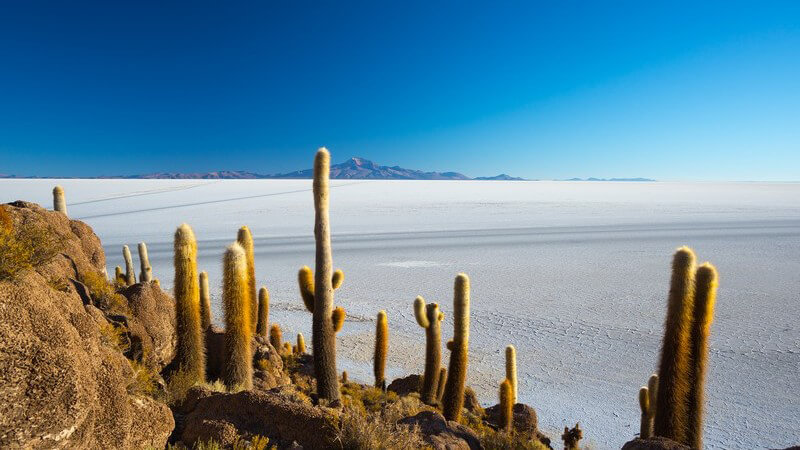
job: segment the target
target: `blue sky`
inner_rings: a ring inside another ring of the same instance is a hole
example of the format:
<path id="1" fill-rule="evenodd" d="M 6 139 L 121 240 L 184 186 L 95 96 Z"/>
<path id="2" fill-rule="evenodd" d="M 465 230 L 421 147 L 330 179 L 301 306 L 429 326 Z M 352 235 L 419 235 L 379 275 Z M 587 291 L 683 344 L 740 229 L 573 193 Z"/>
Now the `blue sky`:
<path id="1" fill-rule="evenodd" d="M 455 170 L 474 176 L 504 173 L 531 178 L 608 177 L 647 177 L 669 180 L 800 180 L 800 2 L 532 2 L 304 2 L 44 2 L 32 0 L 0 3 L 0 174 L 83 176 L 175 171 L 246 170 L 271 174 L 309 167 L 315 148 L 328 145 L 336 162 L 358 155 L 383 164 L 430 170 Z"/>

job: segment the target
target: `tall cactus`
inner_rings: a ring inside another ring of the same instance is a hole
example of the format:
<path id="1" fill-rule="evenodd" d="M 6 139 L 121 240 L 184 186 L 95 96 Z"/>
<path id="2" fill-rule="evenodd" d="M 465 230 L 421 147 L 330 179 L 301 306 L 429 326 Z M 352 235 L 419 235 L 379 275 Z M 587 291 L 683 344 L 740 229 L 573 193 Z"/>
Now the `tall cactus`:
<path id="1" fill-rule="evenodd" d="M 505 359 L 506 378 L 512 386 L 512 400 L 515 405 L 518 401 L 518 386 L 516 356 L 516 351 L 514 345 L 508 345 L 505 350 Z"/>
<path id="2" fill-rule="evenodd" d="M 247 266 L 247 271 L 248 293 L 250 307 L 251 329 L 256 329 L 258 316 L 258 303 L 255 272 L 254 249 L 254 243 L 251 232 L 247 226 L 243 226 L 238 230 L 237 241 L 245 251 Z"/>
<path id="3" fill-rule="evenodd" d="M 689 347 L 689 337 L 694 294 L 695 256 L 691 249 L 685 246 L 678 249 L 673 258 L 672 272 L 659 369 L 659 384 L 654 427 L 654 434 L 680 442 L 686 442 L 687 430 L 688 397 L 690 385 L 688 380 L 690 360 Z"/>
<path id="4" fill-rule="evenodd" d="M 385 390 L 386 386 L 385 373 L 386 359 L 388 351 L 388 324 L 386 312 L 382 310 L 377 315 L 374 358 L 374 366 L 375 386 Z"/>
<path id="5" fill-rule="evenodd" d="M 456 276 L 454 290 L 454 339 L 448 343 L 448 348 L 451 352 L 446 383 L 443 398 L 443 413 L 446 419 L 457 421 L 460 417 L 464 401 L 464 390 L 466 382 L 468 355 L 470 300 L 470 285 L 468 276 L 462 273 Z"/>
<path id="6" fill-rule="evenodd" d="M 176 310 L 177 347 L 175 361 L 179 370 L 183 371 L 191 379 L 200 382 L 205 381 L 205 357 L 200 318 L 199 281 L 196 262 L 197 248 L 195 236 L 190 226 L 185 223 L 178 227 L 174 237 L 174 291 Z"/>
<path id="7" fill-rule="evenodd" d="M 199 275 L 200 306 L 201 326 L 201 330 L 205 331 L 211 326 L 211 310 L 210 295 L 208 275 L 204 270 Z"/>
<path id="8" fill-rule="evenodd" d="M 54 186 L 52 193 L 53 193 L 54 211 L 59 212 L 68 217 L 66 204 L 64 191 L 61 186 Z"/>
<path id="9" fill-rule="evenodd" d="M 129 247 L 125 244 L 123 247 L 123 257 L 125 262 L 126 268 L 125 282 L 129 286 L 135 284 L 136 282 L 135 272 Z"/>
<path id="10" fill-rule="evenodd" d="M 421 396 L 422 401 L 427 404 L 432 405 L 437 403 L 437 392 L 439 372 L 441 364 L 441 322 L 444 318 L 444 314 L 440 312 L 437 303 L 426 304 L 423 297 L 419 296 L 414 300 L 414 311 L 416 320 L 419 325 L 426 330 L 426 347 L 425 364 L 422 383 Z"/>
<path id="11" fill-rule="evenodd" d="M 225 310 L 225 364 L 223 372 L 223 381 L 228 389 L 240 388 L 245 389 L 252 389 L 252 353 L 251 348 L 252 332 L 250 316 L 251 306 L 249 291 L 249 283 L 246 253 L 239 243 L 233 243 L 227 248 L 224 256 L 223 273 L 223 299 Z"/>
<path id="12" fill-rule="evenodd" d="M 499 394 L 500 416 L 500 428 L 507 432 L 511 432 L 513 421 L 513 409 L 515 402 L 513 399 L 513 385 L 509 379 L 504 379 L 500 386 Z"/>
<path id="13" fill-rule="evenodd" d="M 258 306 L 257 310 L 258 314 L 258 318 L 256 330 L 257 335 L 266 337 L 268 335 L 269 325 L 268 323 L 269 319 L 269 292 L 266 287 L 262 286 L 258 293 Z"/>
<path id="14" fill-rule="evenodd" d="M 708 354 L 708 339 L 713 318 L 718 281 L 717 272 L 714 266 L 709 263 L 704 263 L 696 270 L 695 285 L 695 296 L 693 314 L 693 323 L 691 333 L 691 358 L 692 364 L 689 397 L 688 435 L 686 443 L 693 448 L 699 449 L 703 447 L 702 440 L 704 404 L 704 386 Z"/>
<path id="15" fill-rule="evenodd" d="M 138 250 L 140 262 L 140 282 L 148 282 L 152 280 L 152 268 L 149 261 L 149 258 L 146 244 L 142 242 L 138 244 Z"/>

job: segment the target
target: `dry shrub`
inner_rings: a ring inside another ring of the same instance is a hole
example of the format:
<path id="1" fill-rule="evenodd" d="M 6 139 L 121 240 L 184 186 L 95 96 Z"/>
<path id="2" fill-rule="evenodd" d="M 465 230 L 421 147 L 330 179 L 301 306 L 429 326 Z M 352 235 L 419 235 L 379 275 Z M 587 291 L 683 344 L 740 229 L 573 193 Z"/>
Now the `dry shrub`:
<path id="1" fill-rule="evenodd" d="M 380 449 L 385 450 L 408 450 L 425 448 L 426 445 L 421 435 L 416 428 L 400 425 L 387 420 L 378 413 L 367 413 L 351 406 L 345 406 L 343 410 L 337 438 L 343 449 L 350 450 Z"/>
<path id="2" fill-rule="evenodd" d="M 188 391 L 197 384 L 196 375 L 180 368 L 170 373 L 167 385 L 168 403 L 171 407 L 180 404 L 185 398 Z"/>
<path id="3" fill-rule="evenodd" d="M 100 327 L 101 341 L 117 349 L 123 354 L 129 351 L 131 343 L 128 337 L 128 331 L 126 327 L 122 325 L 116 325 L 108 323 Z"/>
<path id="4" fill-rule="evenodd" d="M 464 410 L 458 422 L 468 427 L 476 433 L 484 449 L 489 450 L 548 450 L 549 447 L 540 442 L 536 436 L 524 435 L 513 431 L 509 433 L 503 430 L 497 430 L 486 424 L 480 416 Z"/>
<path id="5" fill-rule="evenodd" d="M 126 315 L 130 315 L 130 311 L 125 297 L 117 292 L 115 285 L 110 282 L 99 272 L 95 272 L 91 271 L 80 274 L 80 280 L 89 290 L 94 304 L 100 309 L 106 312 L 112 312 Z"/>
<path id="6" fill-rule="evenodd" d="M 132 395 L 147 396 L 153 397 L 157 391 L 156 386 L 156 375 L 146 366 L 136 361 L 129 361 L 134 374 L 127 387 L 128 393 Z"/>
<path id="7" fill-rule="evenodd" d="M 62 239 L 50 230 L 39 227 L 15 227 L 6 206 L 0 204 L 0 281 L 13 279 L 22 271 L 30 269 L 47 262 L 57 255 L 61 246 Z"/>

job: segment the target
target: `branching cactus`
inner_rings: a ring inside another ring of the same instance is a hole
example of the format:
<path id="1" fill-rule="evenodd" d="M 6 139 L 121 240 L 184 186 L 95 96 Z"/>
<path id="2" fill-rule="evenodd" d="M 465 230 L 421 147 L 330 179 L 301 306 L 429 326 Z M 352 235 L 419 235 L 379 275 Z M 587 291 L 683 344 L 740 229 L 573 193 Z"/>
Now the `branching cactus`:
<path id="1" fill-rule="evenodd" d="M 64 191 L 61 186 L 55 186 L 53 189 L 54 207 L 54 211 L 59 212 L 68 217 L 66 204 Z"/>
<path id="2" fill-rule="evenodd" d="M 296 352 L 298 355 L 302 355 L 306 353 L 306 346 L 303 334 L 298 332 L 297 337 L 297 342 L 296 346 L 297 346 Z"/>
<path id="3" fill-rule="evenodd" d="M 374 366 L 375 386 L 384 390 L 386 389 L 385 371 L 387 352 L 388 354 L 388 322 L 386 312 L 382 310 L 378 313 L 377 318 L 375 343 L 374 356 Z"/>
<path id="4" fill-rule="evenodd" d="M 223 289 L 223 301 L 225 309 L 225 365 L 223 373 L 224 383 L 229 390 L 235 388 L 252 389 L 252 353 L 251 346 L 252 334 L 251 330 L 249 284 L 246 255 L 245 251 L 239 243 L 234 243 L 227 248 L 224 256 Z"/>
<path id="5" fill-rule="evenodd" d="M 125 280 L 128 286 L 132 285 L 136 283 L 135 271 L 133 265 L 131 253 L 129 248 L 126 244 L 123 247 L 123 256 L 125 263 L 126 267 L 126 271 Z"/>
<path id="6" fill-rule="evenodd" d="M 468 276 L 462 273 L 456 276 L 454 290 L 454 337 L 449 346 L 451 352 L 447 379 L 443 399 L 443 413 L 446 419 L 457 421 L 460 417 L 464 401 L 464 390 L 466 382 L 468 357 L 470 302 L 470 285 Z"/>
<path id="7" fill-rule="evenodd" d="M 197 247 L 195 236 L 190 226 L 183 223 L 176 231 L 174 239 L 174 292 L 176 308 L 176 322 L 177 340 L 176 361 L 178 369 L 184 372 L 189 379 L 202 383 L 205 379 L 205 357 L 203 339 L 201 332 L 199 289 L 199 278 L 196 265 Z"/>
<path id="8" fill-rule="evenodd" d="M 682 443 L 686 442 L 688 419 L 687 420 L 688 408 L 690 360 L 689 341 L 694 294 L 695 254 L 689 247 L 681 247 L 676 252 L 673 259 L 671 279 L 659 369 L 659 385 L 654 428 L 654 434 Z"/>
<path id="9" fill-rule="evenodd" d="M 199 274 L 200 304 L 201 328 L 204 331 L 210 327 L 211 323 L 211 308 L 208 274 L 204 271 Z"/>
<path id="10" fill-rule="evenodd" d="M 150 282 L 152 279 L 152 268 L 149 261 L 149 258 L 146 244 L 142 242 L 138 244 L 138 250 L 140 262 L 140 282 Z"/>
<path id="11" fill-rule="evenodd" d="M 257 310 L 258 314 L 258 318 L 256 330 L 257 335 L 266 337 L 268 335 L 269 325 L 268 323 L 269 319 L 269 292 L 266 287 L 262 286 L 258 293 L 258 306 Z"/>
<path id="12" fill-rule="evenodd" d="M 516 351 L 514 345 L 508 345 L 505 350 L 505 354 L 506 360 L 505 359 L 506 379 L 511 383 L 513 404 L 518 403 L 518 386 L 516 356 Z"/>
<path id="13" fill-rule="evenodd" d="M 269 338 L 270 344 L 274 347 L 276 351 L 281 352 L 282 350 L 282 330 L 278 324 L 274 324 L 270 327 Z"/>
<path id="14" fill-rule="evenodd" d="M 507 432 L 512 431 L 513 415 L 513 408 L 515 403 L 513 399 L 513 387 L 511 381 L 505 378 L 500 385 L 499 395 L 500 415 L 500 427 Z"/>
<path id="15" fill-rule="evenodd" d="M 695 296 L 693 314 L 693 323 L 691 333 L 691 358 L 692 365 L 690 377 L 688 432 L 686 444 L 696 449 L 703 448 L 702 438 L 704 405 L 704 385 L 707 368 L 708 352 L 708 343 L 711 325 L 713 318 L 718 280 L 716 268 L 709 263 L 704 263 L 696 270 L 695 285 Z"/>
<path id="16" fill-rule="evenodd" d="M 422 383 L 421 396 L 422 401 L 427 404 L 432 405 L 437 403 L 437 395 L 438 379 L 441 362 L 441 322 L 444 318 L 444 314 L 439 311 L 438 303 L 426 304 L 423 297 L 419 296 L 414 300 L 414 311 L 416 320 L 419 325 L 426 330 L 426 347 L 425 364 Z"/>
<path id="17" fill-rule="evenodd" d="M 247 264 L 248 296 L 251 310 L 250 314 L 251 322 L 251 328 L 256 330 L 258 315 L 258 303 L 255 271 L 254 248 L 254 243 L 251 232 L 247 226 L 243 226 L 238 230 L 237 242 L 241 245 L 245 252 Z"/>

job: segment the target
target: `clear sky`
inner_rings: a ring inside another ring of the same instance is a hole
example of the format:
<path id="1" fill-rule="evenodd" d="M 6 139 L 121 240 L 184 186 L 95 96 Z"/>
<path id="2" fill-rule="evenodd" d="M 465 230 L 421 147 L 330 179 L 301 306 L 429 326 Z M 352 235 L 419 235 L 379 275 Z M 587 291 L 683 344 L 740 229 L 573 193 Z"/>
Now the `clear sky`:
<path id="1" fill-rule="evenodd" d="M 648 1 L 450 2 L 331 1 L 221 2 L 11 1 L 0 2 L 0 174 L 85 176 L 175 171 L 247 170 L 266 174 L 308 168 L 316 147 L 326 145 L 336 163 L 358 155 L 382 164 L 427 170 L 456 170 L 472 176 L 506 173 L 529 178 L 608 177 L 646 177 L 669 180 L 800 180 L 800 1 L 652 2 Z"/>

